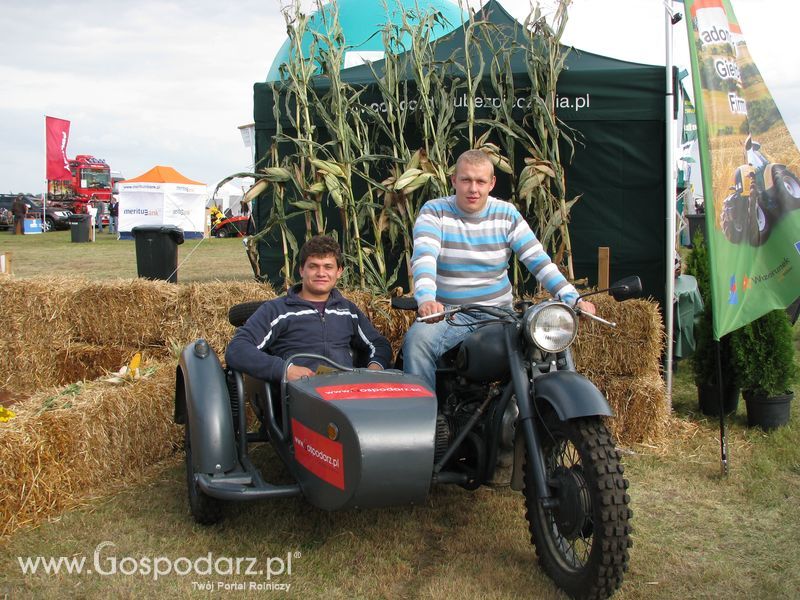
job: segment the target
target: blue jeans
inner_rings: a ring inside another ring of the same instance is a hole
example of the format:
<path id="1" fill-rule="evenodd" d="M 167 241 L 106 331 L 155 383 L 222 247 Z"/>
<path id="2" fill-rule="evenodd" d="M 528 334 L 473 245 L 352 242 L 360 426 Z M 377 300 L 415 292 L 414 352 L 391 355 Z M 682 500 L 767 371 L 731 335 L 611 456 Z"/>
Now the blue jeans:
<path id="1" fill-rule="evenodd" d="M 402 350 L 403 354 L 403 372 L 421 377 L 432 390 L 436 390 L 435 379 L 436 363 L 442 355 L 462 341 L 475 327 L 471 325 L 491 316 L 480 313 L 469 315 L 462 313 L 458 313 L 453 316 L 453 321 L 465 325 L 451 325 L 445 320 L 434 323 L 414 322 L 406 334 Z"/>

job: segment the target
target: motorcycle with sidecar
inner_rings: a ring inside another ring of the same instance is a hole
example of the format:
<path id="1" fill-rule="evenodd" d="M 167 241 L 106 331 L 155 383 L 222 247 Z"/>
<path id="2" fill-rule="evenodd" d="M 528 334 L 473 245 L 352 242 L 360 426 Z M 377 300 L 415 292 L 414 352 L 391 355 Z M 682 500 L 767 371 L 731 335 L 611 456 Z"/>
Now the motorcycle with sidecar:
<path id="1" fill-rule="evenodd" d="M 293 381 L 267 382 L 224 368 L 205 340 L 196 340 L 183 347 L 176 373 L 175 421 L 185 427 L 186 474 L 190 511 L 197 522 L 211 525 L 221 519 L 225 501 L 301 496 L 319 509 L 336 510 L 423 503 L 434 485 L 455 484 L 469 490 L 495 483 L 505 468 L 512 490 L 523 492 L 529 530 L 542 570 L 562 589 L 574 598 L 608 598 L 620 586 L 628 564 L 632 513 L 620 453 L 602 419 L 613 415 L 605 397 L 589 380 L 576 372 L 570 348 L 577 334 L 579 319 L 575 309 L 562 302 L 551 300 L 535 303 L 519 303 L 513 310 L 472 304 L 448 309 L 446 317 L 461 311 L 482 318 L 473 332 L 441 358 L 436 369 L 436 390 L 429 389 L 421 379 L 398 370 L 377 371 L 345 367 L 318 355 L 325 372 Z M 293 477 L 292 483 L 270 484 L 250 459 L 249 445 L 268 440 Z M 619 281 L 606 290 L 619 301 L 642 292 L 638 276 Z M 262 303 L 254 302 L 233 306 L 228 318 L 237 327 Z M 393 298 L 394 308 L 417 310 L 412 298 Z M 256 425 L 248 428 L 247 405 L 256 416 Z M 609 325 L 615 325 L 593 315 L 586 315 Z"/>

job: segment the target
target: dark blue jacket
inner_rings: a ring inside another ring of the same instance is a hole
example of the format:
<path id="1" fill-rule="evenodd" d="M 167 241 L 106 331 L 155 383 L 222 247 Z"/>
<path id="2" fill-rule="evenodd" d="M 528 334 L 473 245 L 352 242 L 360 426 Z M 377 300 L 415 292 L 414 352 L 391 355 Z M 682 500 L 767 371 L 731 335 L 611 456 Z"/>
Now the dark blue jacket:
<path id="1" fill-rule="evenodd" d="M 353 366 L 351 347 L 362 351 L 368 358 L 368 362 L 375 362 L 387 369 L 391 361 L 391 347 L 387 339 L 377 332 L 366 316 L 350 301 L 343 297 L 337 289 L 333 289 L 325 306 L 324 316 L 309 302 L 298 295 L 300 288 L 299 283 L 284 296 L 265 302 L 236 332 L 226 350 L 225 359 L 228 366 L 257 378 L 268 381 L 280 381 L 288 358 L 298 352 L 319 354 L 345 366 Z M 308 359 L 298 359 L 294 363 L 315 370 L 318 362 Z"/>

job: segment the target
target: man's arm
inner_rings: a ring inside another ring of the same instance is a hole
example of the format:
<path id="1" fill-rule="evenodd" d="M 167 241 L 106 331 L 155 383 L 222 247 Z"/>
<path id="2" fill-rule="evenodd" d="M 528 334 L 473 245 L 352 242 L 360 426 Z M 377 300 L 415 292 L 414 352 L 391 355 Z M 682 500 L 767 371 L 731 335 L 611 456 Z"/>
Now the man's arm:
<path id="1" fill-rule="evenodd" d="M 356 329 L 357 336 L 354 342 L 355 345 L 369 353 L 369 361 L 368 368 L 377 368 L 385 369 L 390 367 L 392 363 L 392 352 L 391 345 L 387 339 L 377 331 L 365 314 L 353 304 L 351 307 L 357 316 Z"/>
<path id="2" fill-rule="evenodd" d="M 579 295 L 575 287 L 567 281 L 545 251 L 542 245 L 536 237 L 530 227 L 515 208 L 512 214 L 512 223 L 509 232 L 509 239 L 510 247 L 527 268 L 545 288 L 551 295 L 571 305 L 575 305 Z"/>
<path id="3" fill-rule="evenodd" d="M 282 358 L 268 354 L 266 350 L 274 341 L 276 335 L 275 326 L 275 321 L 278 316 L 278 310 L 273 301 L 268 301 L 258 308 L 245 324 L 237 329 L 226 350 L 225 357 L 226 364 L 230 367 L 254 377 L 267 381 L 278 381 L 282 378 L 285 362 Z"/>
<path id="4" fill-rule="evenodd" d="M 435 213 L 432 202 L 424 204 L 415 222 L 413 230 L 413 238 L 414 244 L 411 267 L 414 284 L 414 294 L 417 304 L 421 307 L 427 303 L 436 302 L 436 290 L 437 262 L 442 243 L 441 234 L 441 217 Z"/>

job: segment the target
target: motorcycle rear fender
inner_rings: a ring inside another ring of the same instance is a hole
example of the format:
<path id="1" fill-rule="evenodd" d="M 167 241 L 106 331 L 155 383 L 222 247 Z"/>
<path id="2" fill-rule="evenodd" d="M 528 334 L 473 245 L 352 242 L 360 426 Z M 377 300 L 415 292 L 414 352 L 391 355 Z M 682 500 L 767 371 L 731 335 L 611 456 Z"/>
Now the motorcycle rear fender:
<path id="1" fill-rule="evenodd" d="M 229 394 L 224 371 L 216 354 L 204 340 L 196 340 L 183 348 L 176 371 L 175 406 L 175 423 L 189 424 L 194 467 L 197 472 L 211 474 L 228 472 L 237 466 L 238 461 Z"/>
<path id="2" fill-rule="evenodd" d="M 613 413 L 605 397 L 592 382 L 585 377 L 573 371 L 555 371 L 538 376 L 534 382 L 536 403 L 548 402 L 561 421 L 587 416 L 613 416 Z"/>

